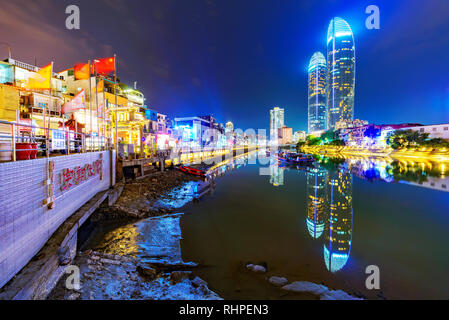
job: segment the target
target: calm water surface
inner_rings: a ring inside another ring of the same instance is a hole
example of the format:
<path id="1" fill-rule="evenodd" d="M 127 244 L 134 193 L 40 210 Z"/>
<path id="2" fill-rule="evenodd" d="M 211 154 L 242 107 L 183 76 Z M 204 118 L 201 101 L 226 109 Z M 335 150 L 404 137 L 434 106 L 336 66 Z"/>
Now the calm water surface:
<path id="1" fill-rule="evenodd" d="M 183 261 L 201 262 L 201 267 L 195 272 L 209 283 L 210 288 L 226 299 L 294 299 L 303 297 L 293 296 L 268 284 L 266 278 L 273 275 L 286 277 L 291 281 L 310 281 L 373 299 L 449 299 L 449 188 L 449 173 L 444 165 L 425 162 L 319 158 L 319 163 L 313 168 L 280 167 L 276 164 L 260 166 L 253 155 L 248 159 L 243 158 L 225 163 L 217 169 L 217 176 L 206 183 L 187 183 L 162 200 L 185 213 L 180 219 L 182 237 L 180 249 Z M 147 220 L 136 224 L 105 228 L 94 237 L 92 248 L 120 254 L 134 254 L 139 257 L 155 253 L 148 250 L 148 240 L 153 236 Z M 365 268 L 374 264 L 380 268 L 380 290 L 367 290 Z M 268 274 L 263 276 L 246 271 L 245 266 L 248 262 L 268 264 Z M 199 194 L 204 194 L 200 201 L 184 205 Z"/>
<path id="2" fill-rule="evenodd" d="M 449 298 L 449 192 L 449 180 L 444 165 L 429 163 L 399 162 L 352 159 L 321 159 L 321 164 L 313 168 L 288 168 L 272 165 L 261 176 L 260 165 L 234 162 L 222 168 L 229 171 L 215 180 L 213 192 L 202 198 L 201 202 L 184 208 L 185 215 L 180 219 L 183 239 L 181 249 L 185 261 L 200 261 L 205 267 L 198 271 L 215 291 L 227 299 L 260 299 L 283 298 L 282 292 L 271 287 L 260 277 L 244 271 L 244 266 L 247 262 L 268 264 L 269 275 L 286 276 L 290 281 L 307 280 L 371 298 L 403 299 L 408 298 Z M 367 290 L 365 268 L 370 265 L 379 266 L 381 290 Z"/>

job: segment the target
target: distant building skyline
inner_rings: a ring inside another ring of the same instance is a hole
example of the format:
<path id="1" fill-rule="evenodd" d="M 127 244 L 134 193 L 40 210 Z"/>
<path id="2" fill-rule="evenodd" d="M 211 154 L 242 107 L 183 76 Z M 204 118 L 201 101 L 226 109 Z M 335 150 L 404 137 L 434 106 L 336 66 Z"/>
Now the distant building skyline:
<path id="1" fill-rule="evenodd" d="M 283 108 L 275 107 L 270 111 L 270 138 L 272 142 L 278 142 L 279 131 L 278 130 L 283 128 L 285 124 L 285 111 Z"/>

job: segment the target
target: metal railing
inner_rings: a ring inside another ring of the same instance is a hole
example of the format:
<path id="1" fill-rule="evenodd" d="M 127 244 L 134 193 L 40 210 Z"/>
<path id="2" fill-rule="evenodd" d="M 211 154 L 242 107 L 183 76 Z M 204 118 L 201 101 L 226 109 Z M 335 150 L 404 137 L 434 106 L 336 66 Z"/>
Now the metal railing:
<path id="1" fill-rule="evenodd" d="M 70 131 L 66 128 L 56 129 L 42 127 L 26 124 L 0 120 L 0 162 L 17 161 L 17 156 L 27 152 L 36 153 L 35 157 L 47 157 L 59 155 L 67 155 L 75 153 L 83 153 L 100 151 L 104 151 L 110 149 L 112 145 L 110 139 L 103 136 Z M 30 148 L 25 149 L 19 144 L 28 144 Z M 39 135 L 34 132 L 38 130 L 44 133 Z M 8 158 L 8 152 L 10 155 L 9 160 Z"/>

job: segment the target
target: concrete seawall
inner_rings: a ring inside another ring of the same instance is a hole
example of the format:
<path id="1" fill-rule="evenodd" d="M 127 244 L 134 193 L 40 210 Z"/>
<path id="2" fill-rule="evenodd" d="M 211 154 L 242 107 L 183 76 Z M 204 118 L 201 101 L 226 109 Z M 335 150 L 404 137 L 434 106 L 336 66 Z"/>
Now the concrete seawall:
<path id="1" fill-rule="evenodd" d="M 100 193 L 107 191 L 115 180 L 115 160 L 114 152 L 107 151 L 49 158 L 50 162 L 44 159 L 4 163 L 0 163 L 0 289 L 26 266 L 29 262 L 43 247 L 56 231 L 84 205 Z M 47 171 L 50 167 L 52 174 L 50 180 Z"/>

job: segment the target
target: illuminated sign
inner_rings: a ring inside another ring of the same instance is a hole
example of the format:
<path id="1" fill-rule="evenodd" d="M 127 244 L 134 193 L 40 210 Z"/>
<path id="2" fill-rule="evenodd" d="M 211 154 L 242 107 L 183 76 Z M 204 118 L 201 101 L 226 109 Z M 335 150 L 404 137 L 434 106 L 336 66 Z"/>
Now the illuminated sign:
<path id="1" fill-rule="evenodd" d="M 51 146 L 52 150 L 65 150 L 66 148 L 66 139 L 65 132 L 56 130 L 52 130 L 52 139 Z"/>

